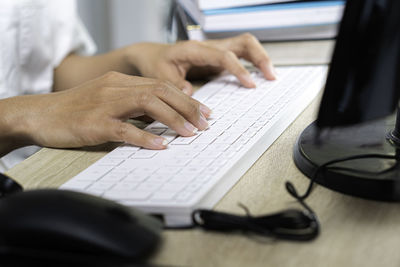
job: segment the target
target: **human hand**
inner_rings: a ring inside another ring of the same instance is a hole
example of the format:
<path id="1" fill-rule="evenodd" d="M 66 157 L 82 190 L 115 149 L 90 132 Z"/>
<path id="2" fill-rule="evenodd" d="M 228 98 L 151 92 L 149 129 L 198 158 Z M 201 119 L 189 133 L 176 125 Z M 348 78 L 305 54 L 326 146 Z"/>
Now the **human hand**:
<path id="1" fill-rule="evenodd" d="M 76 147 L 96 145 L 110 141 L 123 142 L 151 149 L 162 149 L 166 147 L 166 139 L 139 129 L 125 120 L 143 115 L 147 115 L 167 125 L 183 136 L 192 136 L 197 129 L 203 130 L 209 126 L 205 118 L 209 116 L 211 111 L 204 105 L 186 95 L 170 83 L 154 79 L 131 76 L 114 72 L 110 72 L 102 76 L 71 89 L 60 92 L 45 95 L 23 96 L 13 98 L 14 106 L 18 105 L 18 114 L 24 114 L 14 123 L 20 125 L 19 135 L 29 141 L 25 143 L 49 147 Z"/>
<path id="2" fill-rule="evenodd" d="M 187 80 L 188 76 L 194 76 L 212 74 L 218 73 L 225 69 L 236 76 L 243 85 L 250 88 L 255 86 L 248 72 L 240 63 L 239 58 L 243 58 L 251 62 L 260 69 L 266 79 L 275 80 L 275 72 L 272 64 L 266 52 L 256 38 L 250 34 L 243 34 L 236 37 L 218 40 L 210 40 L 202 42 L 196 41 L 187 41 L 179 42 L 173 45 L 146 43 L 139 44 L 127 47 L 127 54 L 128 62 L 134 66 L 143 76 L 157 78 L 170 81 L 176 86 L 181 89 L 187 94 L 191 95 L 193 91 L 191 83 Z"/>

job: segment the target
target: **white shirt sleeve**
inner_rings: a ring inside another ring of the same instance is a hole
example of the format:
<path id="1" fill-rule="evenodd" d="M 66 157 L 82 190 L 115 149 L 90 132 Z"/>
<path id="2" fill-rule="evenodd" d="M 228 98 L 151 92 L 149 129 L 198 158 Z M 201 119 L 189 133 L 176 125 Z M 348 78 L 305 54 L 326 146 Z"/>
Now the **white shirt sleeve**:
<path id="1" fill-rule="evenodd" d="M 0 98 L 4 98 L 24 94 L 30 94 L 47 93 L 51 91 L 53 83 L 53 71 L 69 53 L 75 53 L 86 55 L 95 54 L 96 47 L 77 14 L 76 0 L 0 0 L 0 40 L 1 44 L 0 53 Z"/>
<path id="2" fill-rule="evenodd" d="M 54 69 L 59 65 L 68 54 L 73 53 L 84 55 L 93 55 L 97 48 L 77 15 L 76 0 L 0 0 L 0 99 L 18 95 L 47 93 L 52 91 Z M 0 172 L 10 168 L 38 150 L 38 147 L 26 147 L 12 152 L 0 159 Z"/>

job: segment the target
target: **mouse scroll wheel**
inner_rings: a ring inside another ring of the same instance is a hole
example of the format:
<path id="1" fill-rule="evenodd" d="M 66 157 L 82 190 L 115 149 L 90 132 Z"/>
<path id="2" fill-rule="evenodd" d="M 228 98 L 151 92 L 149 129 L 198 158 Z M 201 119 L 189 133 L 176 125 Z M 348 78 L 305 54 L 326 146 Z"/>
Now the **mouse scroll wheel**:
<path id="1" fill-rule="evenodd" d="M 8 195 L 23 191 L 23 187 L 18 183 L 9 177 L 5 175 L 0 173 L 0 198 L 1 198 Z"/>
<path id="2" fill-rule="evenodd" d="M 116 208 L 112 207 L 107 209 L 107 213 L 116 218 L 118 218 L 123 221 L 133 223 L 131 222 L 135 222 L 134 216 L 133 218 L 129 213 L 125 211 L 120 208 Z"/>

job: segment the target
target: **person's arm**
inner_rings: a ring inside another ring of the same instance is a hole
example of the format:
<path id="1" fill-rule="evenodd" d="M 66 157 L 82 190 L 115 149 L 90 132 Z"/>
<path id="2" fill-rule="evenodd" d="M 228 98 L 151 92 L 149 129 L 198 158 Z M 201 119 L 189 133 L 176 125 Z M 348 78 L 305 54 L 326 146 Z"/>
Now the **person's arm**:
<path id="1" fill-rule="evenodd" d="M 53 91 L 59 91 L 74 87 L 82 83 L 96 78 L 103 75 L 109 71 L 113 71 L 136 76 L 140 74 L 134 66 L 127 61 L 127 48 L 121 48 L 108 53 L 92 56 L 80 56 L 75 54 L 71 54 L 65 58 L 59 66 L 54 70 L 54 76 Z"/>
<path id="2" fill-rule="evenodd" d="M 267 79 L 275 79 L 275 73 L 271 62 L 267 54 L 256 38 L 249 34 L 244 34 L 239 36 L 226 39 L 201 42 L 195 41 L 184 41 L 172 45 L 151 43 L 140 43 L 129 46 L 101 55 L 89 57 L 84 57 L 73 54 L 67 57 L 55 71 L 54 91 L 57 91 L 72 87 L 110 71 L 116 71 L 131 75 L 140 75 L 169 81 L 189 95 L 192 91 L 192 86 L 188 80 L 191 76 L 199 73 L 206 74 L 219 72 L 225 69 L 236 76 L 245 87 L 255 87 L 247 70 L 241 64 L 238 58 L 243 58 L 251 62 L 260 69 Z"/>
<path id="3" fill-rule="evenodd" d="M 210 114 L 210 109 L 187 95 L 170 83 L 154 79 L 126 75 L 115 72 L 109 72 L 102 76 L 65 91 L 40 95 L 31 95 L 21 96 L 0 100 L 0 154 L 3 155 L 16 148 L 27 145 L 35 145 L 60 148 L 90 146 L 110 142 L 123 142 L 151 149 L 164 149 L 167 144 L 165 139 L 137 128 L 126 121 L 130 118 L 146 115 L 167 125 L 183 136 L 191 136 L 198 130 L 203 130 L 209 126 L 206 119 Z"/>
<path id="4" fill-rule="evenodd" d="M 22 108 L 21 104 L 23 104 L 22 97 L 12 97 L 14 98 L 0 99 L 0 104 L 0 158 L 13 150 L 29 144 L 26 134 L 24 130 L 25 126 L 24 121 L 24 114 L 25 112 Z"/>

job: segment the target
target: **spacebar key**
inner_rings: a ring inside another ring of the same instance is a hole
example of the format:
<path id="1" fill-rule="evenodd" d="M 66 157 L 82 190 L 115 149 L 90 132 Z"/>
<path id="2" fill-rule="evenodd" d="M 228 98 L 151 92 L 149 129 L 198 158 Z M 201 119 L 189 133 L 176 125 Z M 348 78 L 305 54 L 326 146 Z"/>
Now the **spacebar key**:
<path id="1" fill-rule="evenodd" d="M 153 192 L 143 191 L 108 191 L 102 196 L 115 200 L 144 200 L 149 198 L 152 193 Z"/>

